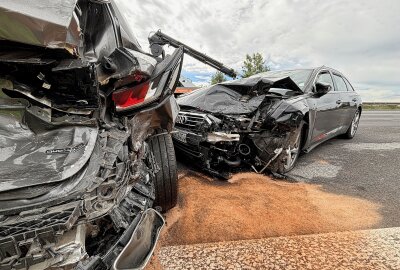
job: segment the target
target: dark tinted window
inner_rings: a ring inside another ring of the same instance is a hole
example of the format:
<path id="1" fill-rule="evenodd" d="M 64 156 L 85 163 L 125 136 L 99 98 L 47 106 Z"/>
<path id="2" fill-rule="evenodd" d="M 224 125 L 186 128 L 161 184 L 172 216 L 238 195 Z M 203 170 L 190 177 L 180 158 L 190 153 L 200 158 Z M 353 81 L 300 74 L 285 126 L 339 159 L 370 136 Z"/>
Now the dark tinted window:
<path id="1" fill-rule="evenodd" d="M 334 74 L 333 76 L 337 87 L 337 91 L 347 91 L 347 87 L 345 82 L 341 76 Z"/>
<path id="2" fill-rule="evenodd" d="M 319 74 L 317 78 L 316 82 L 318 82 L 326 84 L 331 85 L 333 91 L 334 88 L 335 90 L 334 85 L 332 79 L 332 78 L 329 72 L 323 72 Z"/>

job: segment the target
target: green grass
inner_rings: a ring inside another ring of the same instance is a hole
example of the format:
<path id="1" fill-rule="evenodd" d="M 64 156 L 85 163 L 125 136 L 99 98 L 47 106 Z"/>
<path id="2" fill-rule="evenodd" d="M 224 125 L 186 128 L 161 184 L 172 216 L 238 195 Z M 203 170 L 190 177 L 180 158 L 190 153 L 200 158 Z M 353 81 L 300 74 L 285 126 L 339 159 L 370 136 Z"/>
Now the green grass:
<path id="1" fill-rule="evenodd" d="M 400 110 L 400 104 L 367 104 L 363 104 L 362 106 L 363 110 L 388 110 L 386 111 L 393 110 Z"/>

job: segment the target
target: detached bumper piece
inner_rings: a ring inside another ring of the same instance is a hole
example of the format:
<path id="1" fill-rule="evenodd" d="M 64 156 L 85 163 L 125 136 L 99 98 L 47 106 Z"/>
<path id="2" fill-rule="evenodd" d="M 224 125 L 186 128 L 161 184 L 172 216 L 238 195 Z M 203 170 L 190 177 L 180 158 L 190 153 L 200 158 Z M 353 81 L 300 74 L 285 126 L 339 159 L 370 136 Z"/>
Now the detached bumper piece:
<path id="1" fill-rule="evenodd" d="M 75 269 L 80 270 L 104 270 L 108 269 L 119 270 L 128 270 L 143 269 L 150 259 L 153 252 L 161 230 L 165 223 L 163 218 L 160 213 L 155 210 L 150 208 L 145 211 L 141 214 L 137 215 L 131 224 L 121 236 L 117 243 L 102 257 L 96 256 L 89 260 L 80 263 Z"/>

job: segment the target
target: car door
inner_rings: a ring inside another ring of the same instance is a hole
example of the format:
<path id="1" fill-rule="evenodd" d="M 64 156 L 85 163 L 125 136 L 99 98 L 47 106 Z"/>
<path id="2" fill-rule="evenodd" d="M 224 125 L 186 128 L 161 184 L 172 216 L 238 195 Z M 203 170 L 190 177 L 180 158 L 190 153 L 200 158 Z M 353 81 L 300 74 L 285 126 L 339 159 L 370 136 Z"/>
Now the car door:
<path id="1" fill-rule="evenodd" d="M 346 132 L 347 128 L 348 130 L 349 115 L 351 112 L 351 99 L 345 82 L 341 75 L 335 72 L 332 73 L 332 74 L 336 89 L 340 96 L 340 102 L 338 110 L 339 110 L 340 120 L 340 128 L 339 132 L 341 133 Z"/>
<path id="2" fill-rule="evenodd" d="M 346 129 L 349 127 L 357 109 L 358 109 L 358 105 L 360 101 L 359 96 L 347 79 L 343 76 L 342 77 L 345 82 L 347 87 L 347 91 L 344 96 L 343 100 L 345 100 L 349 104 L 347 108 L 344 125 L 345 125 Z"/>
<path id="3" fill-rule="evenodd" d="M 313 127 L 311 145 L 325 140 L 331 138 L 337 134 L 338 128 L 341 124 L 340 108 L 341 100 L 340 93 L 335 89 L 335 85 L 332 78 L 331 74 L 329 70 L 323 70 L 316 76 L 315 83 L 319 82 L 331 85 L 332 89 L 324 95 L 320 96 L 313 96 L 315 107 L 315 118 Z"/>

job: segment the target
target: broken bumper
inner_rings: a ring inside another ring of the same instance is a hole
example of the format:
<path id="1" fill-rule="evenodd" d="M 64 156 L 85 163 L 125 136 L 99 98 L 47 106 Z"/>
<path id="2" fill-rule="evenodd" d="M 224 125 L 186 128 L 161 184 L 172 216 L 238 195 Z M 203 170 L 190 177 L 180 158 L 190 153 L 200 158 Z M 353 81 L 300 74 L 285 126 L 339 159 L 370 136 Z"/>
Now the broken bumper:
<path id="1" fill-rule="evenodd" d="M 150 259 L 156 245 L 161 230 L 165 223 L 163 218 L 160 213 L 153 209 L 148 209 L 137 216 L 131 224 L 125 231 L 117 242 L 105 255 L 101 257 L 97 256 L 93 257 L 90 261 L 82 262 L 75 268 L 78 270 L 96 270 L 101 269 L 126 270 L 143 269 Z"/>
<path id="2" fill-rule="evenodd" d="M 146 264 L 152 253 L 164 221 L 160 214 L 151 208 L 155 196 L 153 183 L 149 179 L 149 172 L 140 153 L 145 151 L 145 143 L 139 148 L 140 139 L 135 140 L 138 147 L 137 154 L 140 158 L 132 161 L 127 151 L 126 141 L 130 134 L 122 131 L 110 130 L 94 135 L 97 139 L 89 160 L 76 175 L 59 182 L 23 187 L 15 190 L 9 189 L 1 193 L 0 206 L 0 270 L 23 269 L 46 269 L 52 267 L 58 269 L 127 269 L 140 269 Z M 31 198 L 24 194 L 37 194 Z"/>
<path id="3" fill-rule="evenodd" d="M 174 145 L 177 149 L 194 158 L 198 158 L 200 159 L 204 157 L 205 153 L 204 152 L 205 148 L 204 150 L 200 145 L 200 143 L 204 141 L 204 137 L 201 135 L 197 134 L 187 131 L 175 128 L 171 135 L 174 141 Z"/>
<path id="4" fill-rule="evenodd" d="M 9 237 L 0 239 L 0 270 L 17 269 L 46 269 L 49 267 L 56 267 L 60 268 L 69 267 L 76 265 L 74 269 L 84 270 L 92 270 L 111 269 L 116 270 L 143 269 L 148 262 L 153 252 L 161 230 L 165 222 L 160 213 L 150 208 L 137 215 L 133 221 L 121 235 L 117 242 L 102 256 L 93 256 L 88 259 L 85 249 L 85 235 L 88 231 L 87 224 L 80 224 L 72 228 L 61 236 L 57 235 L 56 228 L 43 228 L 30 232 L 37 234 L 37 243 L 31 243 L 31 248 L 40 249 L 51 251 L 44 256 L 32 256 L 19 259 L 20 256 L 27 244 L 24 238 L 16 237 Z M 48 254 L 53 254 L 49 258 Z M 81 261 L 77 265 L 76 261 Z"/>

